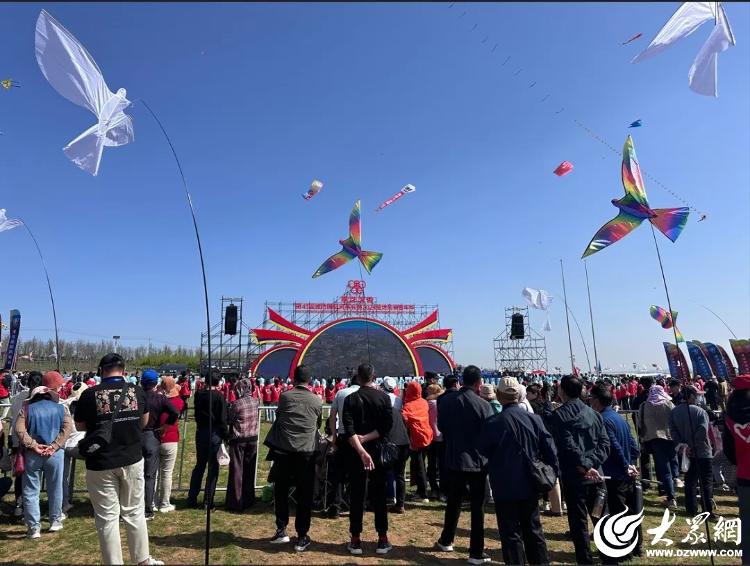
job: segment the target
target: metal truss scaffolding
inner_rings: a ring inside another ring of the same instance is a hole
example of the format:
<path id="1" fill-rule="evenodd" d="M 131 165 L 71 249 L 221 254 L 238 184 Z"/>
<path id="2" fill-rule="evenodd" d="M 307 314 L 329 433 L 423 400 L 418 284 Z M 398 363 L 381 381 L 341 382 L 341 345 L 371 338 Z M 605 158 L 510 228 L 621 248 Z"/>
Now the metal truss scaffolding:
<path id="1" fill-rule="evenodd" d="M 213 368 L 217 368 L 224 374 L 238 374 L 248 370 L 248 359 L 249 337 L 250 329 L 243 323 L 243 297 L 226 297 L 222 296 L 221 301 L 220 321 L 211 326 L 211 364 Z M 233 335 L 228 335 L 224 333 L 226 307 L 233 303 L 237 308 L 237 333 Z M 208 342 L 207 335 L 204 331 L 201 335 L 201 358 L 200 363 L 201 373 L 206 372 L 208 363 Z M 244 336 L 248 341 L 243 349 L 242 341 Z"/>
<path id="2" fill-rule="evenodd" d="M 529 372 L 537 370 L 547 371 L 546 339 L 529 326 L 528 307 L 506 307 L 505 312 L 505 330 L 494 339 L 495 369 L 500 372 L 504 371 L 517 372 Z M 524 338 L 518 339 L 511 339 L 511 322 L 513 314 L 522 314 L 524 323 Z"/>

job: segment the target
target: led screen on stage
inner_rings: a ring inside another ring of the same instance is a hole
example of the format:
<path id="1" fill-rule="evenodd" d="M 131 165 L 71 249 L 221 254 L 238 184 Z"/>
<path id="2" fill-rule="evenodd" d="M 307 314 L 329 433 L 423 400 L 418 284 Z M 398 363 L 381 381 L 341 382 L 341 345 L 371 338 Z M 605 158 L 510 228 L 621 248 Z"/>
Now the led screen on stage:
<path id="1" fill-rule="evenodd" d="M 446 358 L 436 350 L 432 348 L 421 346 L 417 346 L 416 350 L 421 360 L 424 373 L 425 372 L 430 371 L 444 375 L 452 373 L 452 369 Z"/>
<path id="2" fill-rule="evenodd" d="M 283 348 L 274 351 L 267 355 L 257 366 L 254 373 L 255 377 L 262 377 L 267 378 L 280 377 L 285 380 L 290 374 L 290 368 L 297 351 L 290 348 Z"/>
<path id="3" fill-rule="evenodd" d="M 359 364 L 370 362 L 374 367 L 377 376 L 412 376 L 416 374 L 416 369 L 408 349 L 396 334 L 380 325 L 368 321 L 354 320 L 334 325 L 315 338 L 307 350 L 301 362 L 310 368 L 312 375 L 317 378 L 340 377 L 348 377 L 351 370 L 355 370 Z"/>

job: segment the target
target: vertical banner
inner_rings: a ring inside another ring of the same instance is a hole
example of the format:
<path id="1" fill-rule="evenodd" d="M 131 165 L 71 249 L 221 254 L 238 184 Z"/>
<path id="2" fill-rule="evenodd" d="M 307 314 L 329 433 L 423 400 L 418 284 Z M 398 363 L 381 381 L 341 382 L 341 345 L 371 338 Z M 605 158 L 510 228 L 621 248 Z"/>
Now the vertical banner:
<path id="1" fill-rule="evenodd" d="M 693 366 L 694 373 L 703 378 L 704 380 L 710 378 L 712 374 L 708 361 L 702 350 L 695 341 L 687 341 L 687 347 Z"/>
<path id="2" fill-rule="evenodd" d="M 730 345 L 735 357 L 737 361 L 738 373 L 740 375 L 745 375 L 750 374 L 750 340 L 730 340 Z"/>
<path id="3" fill-rule="evenodd" d="M 727 378 L 729 377 L 727 368 L 724 360 L 717 346 L 712 343 L 704 343 L 705 350 L 708 354 L 708 359 L 714 372 L 717 377 Z"/>
<path id="4" fill-rule="evenodd" d="M 671 377 L 681 381 L 686 380 L 690 378 L 690 372 L 685 358 L 678 346 L 669 342 L 663 342 Z"/>
<path id="5" fill-rule="evenodd" d="M 10 311 L 10 316 L 9 337 L 5 360 L 4 369 L 9 370 L 13 368 L 20 329 L 21 316 L 19 311 L 15 309 Z"/>
<path id="6" fill-rule="evenodd" d="M 724 361 L 725 365 L 727 369 L 729 379 L 732 380 L 736 377 L 737 373 L 731 359 L 728 355 L 725 349 L 721 345 L 716 345 Z"/>

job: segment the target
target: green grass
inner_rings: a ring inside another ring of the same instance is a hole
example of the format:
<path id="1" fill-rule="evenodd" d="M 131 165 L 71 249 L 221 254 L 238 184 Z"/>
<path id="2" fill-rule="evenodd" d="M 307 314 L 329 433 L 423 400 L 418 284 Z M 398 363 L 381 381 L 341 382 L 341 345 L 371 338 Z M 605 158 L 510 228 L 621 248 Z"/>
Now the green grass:
<path id="1" fill-rule="evenodd" d="M 309 551 L 297 556 L 290 544 L 272 548 L 267 542 L 275 530 L 272 505 L 260 502 L 252 511 L 240 514 L 221 510 L 226 494 L 222 491 L 216 495 L 217 510 L 212 513 L 211 562 L 225 564 L 341 564 L 354 562 L 344 548 L 348 538 L 348 517 L 333 520 L 314 515 L 310 534 L 314 542 Z M 407 514 L 389 516 L 389 536 L 395 549 L 385 560 L 374 555 L 376 537 L 371 513 L 366 515 L 363 539 L 365 555 L 355 561 L 367 564 L 433 564 L 451 561 L 465 563 L 468 551 L 469 512 L 466 508 L 461 516 L 453 555 L 436 552 L 434 546 L 442 527 L 444 508 L 442 504 L 435 502 L 425 505 L 407 505 Z M 98 541 L 93 522 L 93 511 L 84 493 L 76 493 L 75 504 L 62 532 L 52 534 L 44 532 L 40 540 L 26 540 L 23 523 L 6 517 L 0 520 L 0 563 L 100 563 Z M 158 514 L 148 525 L 152 555 L 170 564 L 202 564 L 204 555 L 205 512 L 186 508 L 186 492 L 174 492 L 172 499 L 178 510 L 168 514 Z M 552 563 L 571 563 L 575 561 L 566 518 L 543 517 L 543 524 Z M 494 562 L 503 562 L 494 511 L 488 507 L 485 519 L 486 547 Z M 646 496 L 646 516 L 644 530 L 658 525 L 664 512 L 654 492 Z M 693 547 L 679 542 L 688 532 L 684 511 L 678 511 L 678 518 L 668 535 L 675 543 L 671 548 L 706 548 L 705 545 Z M 186 488 L 194 461 L 193 421 L 189 425 L 183 469 L 182 487 Z M 710 564 L 709 558 L 643 558 L 630 563 L 647 564 Z M 736 496 L 717 494 L 718 514 L 735 518 L 738 514 Z M 258 483 L 265 483 L 269 471 L 262 446 L 259 461 Z M 84 472 L 79 464 L 75 487 L 85 489 Z M 716 557 L 716 564 L 739 564 L 741 560 Z M 3 499 L 2 509 L 11 512 L 12 494 Z M 219 487 L 226 487 L 227 469 L 222 467 Z M 123 557 L 129 557 L 123 529 Z M 46 513 L 46 496 L 42 497 L 42 515 Z M 174 474 L 175 489 L 178 487 L 178 465 Z M 644 548 L 649 548 L 651 537 L 647 535 Z M 718 548 L 738 549 L 731 543 Z M 264 424 L 262 438 L 270 425 Z M 681 496 L 678 501 L 681 507 L 684 503 Z"/>

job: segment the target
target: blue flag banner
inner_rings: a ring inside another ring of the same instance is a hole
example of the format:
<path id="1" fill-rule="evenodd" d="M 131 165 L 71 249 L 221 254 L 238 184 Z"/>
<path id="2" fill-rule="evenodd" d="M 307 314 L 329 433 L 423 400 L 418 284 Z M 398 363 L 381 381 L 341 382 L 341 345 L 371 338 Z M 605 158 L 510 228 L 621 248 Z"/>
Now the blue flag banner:
<path id="1" fill-rule="evenodd" d="M 709 363 L 700 347 L 693 341 L 687 341 L 687 347 L 693 366 L 694 373 L 696 374 L 704 379 L 708 379 L 712 374 Z"/>
<path id="2" fill-rule="evenodd" d="M 728 378 L 728 370 L 722 355 L 720 351 L 716 345 L 712 343 L 703 343 L 708 354 L 708 359 L 714 372 L 717 377 Z"/>
<path id="3" fill-rule="evenodd" d="M 729 379 L 732 380 L 737 374 L 735 368 L 731 359 L 728 355 L 725 349 L 721 346 L 717 344 L 717 348 L 721 354 L 728 372 Z"/>
<path id="4" fill-rule="evenodd" d="M 669 367 L 671 378 L 682 381 L 690 378 L 690 372 L 687 363 L 683 354 L 679 347 L 669 342 L 663 342 L 664 347 Z"/>
<path id="5" fill-rule="evenodd" d="M 19 311 L 13 308 L 10 313 L 9 337 L 5 360 L 4 369 L 9 370 L 13 368 L 20 329 L 21 316 Z"/>

